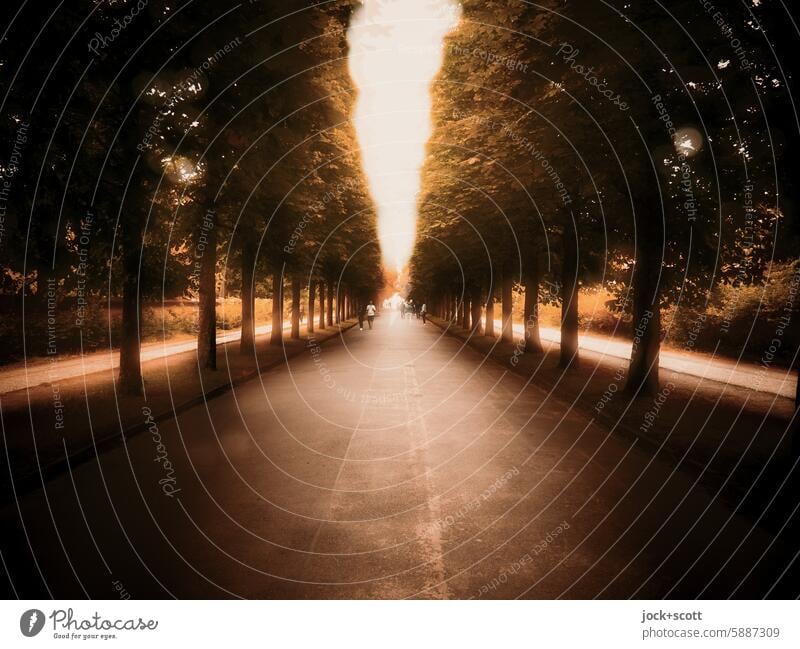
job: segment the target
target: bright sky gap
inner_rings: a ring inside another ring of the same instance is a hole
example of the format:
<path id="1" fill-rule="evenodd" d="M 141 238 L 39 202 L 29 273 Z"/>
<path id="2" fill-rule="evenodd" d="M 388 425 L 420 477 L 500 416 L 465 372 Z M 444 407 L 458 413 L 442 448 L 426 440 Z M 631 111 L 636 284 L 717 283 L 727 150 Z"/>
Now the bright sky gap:
<path id="1" fill-rule="evenodd" d="M 366 0 L 354 14 L 348 32 L 350 73 L 358 89 L 354 118 L 367 180 L 378 214 L 378 231 L 384 262 L 389 267 L 400 269 L 405 266 L 413 250 L 417 218 L 417 198 L 420 187 L 420 173 L 425 155 L 425 146 L 431 132 L 431 107 L 430 86 L 443 61 L 443 38 L 458 22 L 460 7 L 455 0 Z"/>

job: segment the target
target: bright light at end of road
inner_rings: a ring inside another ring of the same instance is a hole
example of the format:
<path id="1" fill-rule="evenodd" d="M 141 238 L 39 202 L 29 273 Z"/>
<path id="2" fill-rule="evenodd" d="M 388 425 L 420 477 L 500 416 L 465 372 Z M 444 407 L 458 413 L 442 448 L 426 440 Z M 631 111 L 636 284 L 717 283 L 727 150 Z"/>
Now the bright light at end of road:
<path id="1" fill-rule="evenodd" d="M 359 91 L 354 117 L 367 181 L 378 212 L 378 231 L 385 265 L 399 269 L 405 265 L 413 250 L 417 216 L 417 197 L 420 187 L 420 170 L 424 160 L 425 146 L 431 132 L 430 112 L 431 108 L 430 84 L 442 64 L 444 35 L 458 23 L 461 8 L 455 0 L 364 0 L 363 5 L 355 12 L 348 32 L 350 73 Z"/>

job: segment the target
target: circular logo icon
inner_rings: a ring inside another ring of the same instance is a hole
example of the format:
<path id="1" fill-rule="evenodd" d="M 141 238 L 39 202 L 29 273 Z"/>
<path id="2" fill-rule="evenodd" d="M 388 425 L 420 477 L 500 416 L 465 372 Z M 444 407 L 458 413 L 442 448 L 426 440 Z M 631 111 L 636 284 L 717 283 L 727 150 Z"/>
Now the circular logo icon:
<path id="1" fill-rule="evenodd" d="M 20 619 L 20 629 L 23 635 L 27 637 L 32 637 L 37 635 L 42 629 L 45 623 L 45 617 L 43 612 L 37 609 L 31 609 L 24 612 Z"/>

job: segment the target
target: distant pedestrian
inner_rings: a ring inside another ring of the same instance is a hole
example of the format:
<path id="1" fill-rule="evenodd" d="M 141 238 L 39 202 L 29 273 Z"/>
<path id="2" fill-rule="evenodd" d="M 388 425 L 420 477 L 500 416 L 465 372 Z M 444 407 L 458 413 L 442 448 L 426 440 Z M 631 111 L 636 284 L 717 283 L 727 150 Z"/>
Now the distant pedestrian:
<path id="1" fill-rule="evenodd" d="M 366 308 L 367 317 L 368 321 L 369 329 L 373 329 L 373 323 L 376 312 L 376 308 L 371 299 Z"/>
<path id="2" fill-rule="evenodd" d="M 426 324 L 427 307 L 425 303 L 423 303 L 422 307 L 421 305 L 420 313 L 423 324 Z"/>
<path id="3" fill-rule="evenodd" d="M 363 327 L 365 310 L 364 307 L 359 307 L 358 312 L 358 321 L 360 330 L 363 331 Z"/>

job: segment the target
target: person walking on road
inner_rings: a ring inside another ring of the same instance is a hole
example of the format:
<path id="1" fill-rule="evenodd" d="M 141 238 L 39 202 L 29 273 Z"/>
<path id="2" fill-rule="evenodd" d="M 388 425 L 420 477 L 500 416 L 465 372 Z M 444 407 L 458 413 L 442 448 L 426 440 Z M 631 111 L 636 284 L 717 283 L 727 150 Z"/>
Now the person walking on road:
<path id="1" fill-rule="evenodd" d="M 364 318 L 365 313 L 365 309 L 363 306 L 359 306 L 358 311 L 358 320 L 359 328 L 362 332 L 363 330 Z"/>
<path id="2" fill-rule="evenodd" d="M 423 303 L 420 310 L 420 313 L 423 324 L 426 324 L 427 307 L 425 303 Z"/>
<path id="3" fill-rule="evenodd" d="M 374 318 L 376 313 L 376 308 L 371 299 L 366 308 L 367 317 L 368 321 L 369 329 L 372 329 L 373 325 Z"/>

